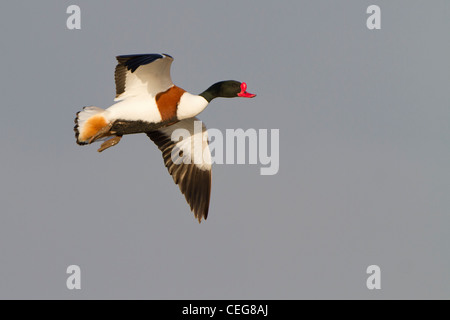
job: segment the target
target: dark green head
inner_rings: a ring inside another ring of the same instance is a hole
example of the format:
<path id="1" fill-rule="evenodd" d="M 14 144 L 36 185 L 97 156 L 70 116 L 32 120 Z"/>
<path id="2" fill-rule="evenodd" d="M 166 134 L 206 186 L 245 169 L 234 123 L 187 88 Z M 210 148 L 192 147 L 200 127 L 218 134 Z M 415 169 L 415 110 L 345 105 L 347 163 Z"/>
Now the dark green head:
<path id="1" fill-rule="evenodd" d="M 246 91 L 248 85 L 244 82 L 240 82 L 232 80 L 226 81 L 221 81 L 214 84 L 202 93 L 199 95 L 202 96 L 209 102 L 215 98 L 219 97 L 226 98 L 242 97 L 247 98 L 252 98 L 256 96 L 255 94 L 251 94 Z"/>

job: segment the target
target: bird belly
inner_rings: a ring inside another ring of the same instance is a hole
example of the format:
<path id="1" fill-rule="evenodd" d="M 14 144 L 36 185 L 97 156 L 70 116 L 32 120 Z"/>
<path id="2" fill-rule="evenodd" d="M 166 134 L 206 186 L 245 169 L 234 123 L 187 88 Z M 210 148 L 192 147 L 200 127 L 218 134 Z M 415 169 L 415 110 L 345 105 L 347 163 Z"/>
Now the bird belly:
<path id="1" fill-rule="evenodd" d="M 136 99 L 130 98 L 119 102 L 106 109 L 106 113 L 105 116 L 110 122 L 114 122 L 116 120 L 137 121 L 149 123 L 158 123 L 162 122 L 162 118 L 154 99 Z"/>

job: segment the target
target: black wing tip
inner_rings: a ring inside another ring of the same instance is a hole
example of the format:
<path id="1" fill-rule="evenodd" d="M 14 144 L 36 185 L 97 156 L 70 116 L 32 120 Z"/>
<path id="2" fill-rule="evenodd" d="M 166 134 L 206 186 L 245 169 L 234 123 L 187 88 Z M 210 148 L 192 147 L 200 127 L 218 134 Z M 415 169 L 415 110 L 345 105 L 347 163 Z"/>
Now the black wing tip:
<path id="1" fill-rule="evenodd" d="M 136 54 L 122 55 L 116 56 L 117 61 L 122 65 L 127 66 L 125 67 L 133 73 L 139 66 L 149 64 L 156 60 L 166 57 L 170 57 L 173 61 L 173 57 L 167 54 L 160 54 L 153 53 L 149 54 Z"/>
<path id="2" fill-rule="evenodd" d="M 199 224 L 201 224 L 203 218 L 204 221 L 206 221 L 208 217 L 208 207 L 205 212 L 201 213 L 197 213 L 197 215 L 193 210 L 194 214 L 194 217 L 197 218 Z"/>
<path id="3" fill-rule="evenodd" d="M 191 169 L 190 179 L 186 183 L 184 187 L 186 192 L 182 191 L 185 196 L 186 200 L 190 206 L 191 210 L 194 214 L 194 217 L 196 218 L 200 224 L 203 218 L 206 222 L 208 216 L 210 199 L 211 189 L 211 170 L 204 170 L 200 169 L 194 165 L 190 165 Z"/>
<path id="4" fill-rule="evenodd" d="M 192 164 L 180 164 L 181 167 L 172 175 L 174 181 L 179 180 L 177 176 L 182 174 L 183 178 L 178 184 L 180 189 L 190 207 L 191 210 L 194 214 L 194 216 L 200 223 L 202 219 L 206 220 L 208 216 L 211 190 L 211 170 L 203 170 Z"/>
<path id="5" fill-rule="evenodd" d="M 192 201 L 194 202 L 194 213 L 197 213 L 198 218 L 200 224 L 202 217 L 206 221 L 208 216 L 209 210 L 210 199 L 211 191 L 211 170 L 203 170 L 198 168 L 194 168 L 197 172 L 196 179 L 192 182 L 195 184 L 201 186 L 198 193 Z"/>
<path id="6" fill-rule="evenodd" d="M 163 55 L 158 53 L 148 53 L 146 54 L 134 54 L 120 55 L 116 56 L 116 59 L 119 60 L 127 60 L 140 57 L 150 57 L 159 58 L 163 58 Z"/>

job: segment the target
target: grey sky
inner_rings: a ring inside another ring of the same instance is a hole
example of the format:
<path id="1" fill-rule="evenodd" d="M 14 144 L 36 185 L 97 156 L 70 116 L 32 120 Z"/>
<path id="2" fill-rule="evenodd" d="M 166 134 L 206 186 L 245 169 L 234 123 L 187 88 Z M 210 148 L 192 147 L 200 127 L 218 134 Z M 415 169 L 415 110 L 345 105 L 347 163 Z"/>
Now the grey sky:
<path id="1" fill-rule="evenodd" d="M 450 129 L 449 1 L 129 1 L 6 1 L 0 9 L 2 114 L 0 118 L 1 165 L 0 170 L 0 298 L 98 298 L 201 299 L 242 298 L 265 299 L 336 298 L 378 299 L 383 298 L 448 298 L 450 293 L 449 213 L 450 203 Z M 280 129 L 280 170 L 276 176 L 261 176 L 259 165 L 214 165 L 209 220 L 199 225 L 164 167 L 159 149 L 144 135 L 125 137 L 119 145 L 98 155 L 95 146 L 78 147 L 72 130 L 74 114 L 87 104 L 105 108 L 112 104 L 115 92 L 113 74 L 116 54 L 163 52 L 173 55 L 172 77 L 176 85 L 197 94 L 216 81 L 231 79 L 248 82 L 248 91 L 259 95 L 254 99 L 217 99 L 199 116 L 209 128 Z M 373 264 L 382 267 L 382 290 L 370 292 L 366 287 L 366 267 Z M 75 263 L 82 269 L 82 291 L 67 290 L 65 269 Z M 382 9 L 382 30 L 370 31 L 366 28 L 366 8 L 375 3 Z M 66 28 L 66 7 L 78 3 L 82 12 L 81 30 L 71 31 Z"/>

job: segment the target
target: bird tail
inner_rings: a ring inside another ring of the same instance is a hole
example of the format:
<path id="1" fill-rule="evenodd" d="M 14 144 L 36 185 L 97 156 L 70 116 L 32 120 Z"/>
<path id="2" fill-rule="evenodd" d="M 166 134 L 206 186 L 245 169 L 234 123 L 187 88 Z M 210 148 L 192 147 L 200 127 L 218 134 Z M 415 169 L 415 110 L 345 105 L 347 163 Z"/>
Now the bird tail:
<path id="1" fill-rule="evenodd" d="M 105 110 L 94 106 L 90 106 L 88 107 L 84 107 L 82 111 L 81 111 L 76 114 L 74 130 L 77 144 L 82 145 L 88 144 L 100 138 L 99 133 L 105 130 L 108 126 L 108 122 L 104 116 Z"/>

